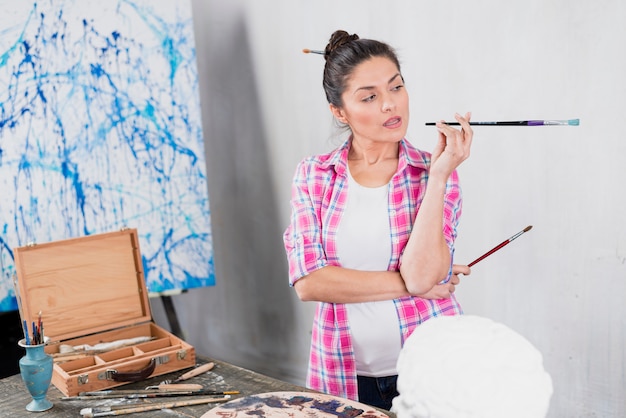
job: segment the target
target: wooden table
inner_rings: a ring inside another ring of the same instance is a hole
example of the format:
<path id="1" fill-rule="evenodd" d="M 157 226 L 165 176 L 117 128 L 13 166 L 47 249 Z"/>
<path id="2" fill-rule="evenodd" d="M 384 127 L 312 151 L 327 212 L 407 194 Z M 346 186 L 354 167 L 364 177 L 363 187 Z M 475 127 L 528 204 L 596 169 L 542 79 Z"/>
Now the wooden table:
<path id="1" fill-rule="evenodd" d="M 181 383 L 200 383 L 207 389 L 222 391 L 235 390 L 241 393 L 237 395 L 232 395 L 233 399 L 260 393 L 289 391 L 290 392 L 311 392 L 309 389 L 273 378 L 221 361 L 205 358 L 199 358 L 197 363 L 215 362 L 215 367 L 210 371 Z M 0 414 L 7 417 L 40 416 L 59 418 L 81 417 L 80 409 L 106 405 L 111 405 L 112 400 L 91 400 L 87 401 L 71 400 L 61 400 L 64 396 L 57 388 L 51 385 L 47 397 L 55 405 L 52 409 L 40 414 L 27 412 L 25 407 L 31 398 L 22 381 L 21 376 L 17 374 L 0 380 Z M 174 408 L 169 410 L 158 410 L 125 416 L 158 417 L 177 417 L 198 418 L 217 404 L 200 405 Z M 150 385 L 156 385 L 166 379 L 174 379 L 182 374 L 185 370 L 171 374 L 155 377 L 140 383 L 132 383 L 112 389 L 142 389 Z M 144 402 L 165 401 L 170 401 L 174 398 L 152 398 Z M 383 411 L 392 418 L 393 414 L 387 411 Z"/>

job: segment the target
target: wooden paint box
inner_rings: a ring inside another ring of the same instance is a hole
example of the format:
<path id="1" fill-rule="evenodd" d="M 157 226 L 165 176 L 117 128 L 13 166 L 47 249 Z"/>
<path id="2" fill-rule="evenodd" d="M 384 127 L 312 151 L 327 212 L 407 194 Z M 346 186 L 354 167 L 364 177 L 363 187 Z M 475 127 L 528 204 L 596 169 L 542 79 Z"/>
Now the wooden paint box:
<path id="1" fill-rule="evenodd" d="M 137 232 L 134 228 L 125 230 L 15 248 L 14 254 L 17 277 L 17 296 L 21 319 L 28 324 L 37 323 L 41 311 L 44 334 L 49 339 L 45 351 L 54 358 L 52 383 L 66 396 L 74 396 L 81 392 L 101 390 L 195 366 L 195 348 L 154 323 L 151 314 Z M 97 348 L 96 344 L 106 343 L 121 344 L 143 336 L 147 341 L 89 353 L 84 351 L 85 345 Z"/>

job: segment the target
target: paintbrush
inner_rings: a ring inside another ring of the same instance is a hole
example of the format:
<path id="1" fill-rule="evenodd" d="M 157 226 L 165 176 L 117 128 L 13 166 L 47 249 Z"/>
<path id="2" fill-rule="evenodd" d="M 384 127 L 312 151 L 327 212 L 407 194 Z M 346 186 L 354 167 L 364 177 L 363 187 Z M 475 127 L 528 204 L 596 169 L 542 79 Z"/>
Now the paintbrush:
<path id="1" fill-rule="evenodd" d="M 38 333 L 39 341 L 36 343 L 40 344 L 43 344 L 44 342 L 43 328 L 42 315 L 42 311 L 40 310 L 38 314 Z"/>
<path id="2" fill-rule="evenodd" d="M 13 282 L 16 300 L 20 317 L 23 321 L 24 334 L 25 338 L 25 343 L 29 346 L 31 343 L 30 338 L 28 330 L 28 325 L 23 312 L 22 303 L 18 281 L 17 273 L 13 273 Z"/>
<path id="3" fill-rule="evenodd" d="M 468 267 L 470 267 L 502 248 L 508 244 L 512 241 L 531 229 L 532 229 L 532 225 L 529 225 L 521 231 L 512 236 L 487 252 L 468 264 Z"/>
<path id="4" fill-rule="evenodd" d="M 166 384 L 173 383 L 186 380 L 206 372 L 212 370 L 214 366 L 214 362 L 210 362 L 203 365 L 198 366 L 191 370 L 192 371 L 187 372 L 170 382 L 168 381 L 163 382 L 162 384 Z"/>
<path id="5" fill-rule="evenodd" d="M 161 387 L 149 387 L 145 389 L 110 389 L 91 391 L 80 392 L 79 396 L 90 396 L 113 395 L 123 395 L 141 393 L 157 393 L 168 392 L 199 391 L 205 388 L 199 384 L 173 384 L 171 385 L 165 385 Z"/>
<path id="6" fill-rule="evenodd" d="M 127 407 L 121 405 L 117 406 L 89 408 L 83 408 L 80 412 L 81 415 L 86 418 L 91 418 L 107 416 L 112 416 L 130 414 L 162 409 L 204 404 L 211 403 L 225 402 L 229 400 L 231 396 L 227 395 L 218 399 L 214 397 L 179 401 L 153 403 Z"/>
<path id="7" fill-rule="evenodd" d="M 305 48 L 301 51 L 304 53 L 310 53 L 322 55 L 325 55 L 325 51 L 317 50 L 313 50 L 306 48 Z"/>
<path id="8" fill-rule="evenodd" d="M 571 119 L 567 120 L 530 120 L 508 121 L 470 121 L 469 124 L 472 125 L 497 126 L 547 126 L 552 125 L 575 126 L 579 126 L 579 119 Z M 460 122 L 444 122 L 445 124 L 450 125 L 460 125 Z M 434 126 L 438 122 L 428 122 L 424 125 L 430 126 Z"/>
<path id="9" fill-rule="evenodd" d="M 164 385 L 167 385 L 186 380 L 206 372 L 212 370 L 215 365 L 213 362 L 210 362 L 205 364 L 198 366 L 173 380 L 166 380 L 162 381 L 159 385 L 151 386 L 146 387 L 146 389 L 158 389 Z"/>
<path id="10" fill-rule="evenodd" d="M 65 397 L 59 398 L 63 401 L 71 401 L 78 400 L 82 401 L 89 400 L 120 399 L 143 399 L 165 397 L 209 396 L 235 395 L 241 393 L 238 391 L 224 391 L 202 390 L 191 390 L 189 391 L 173 391 L 151 392 L 136 391 L 127 393 L 114 393 L 98 395 L 97 394 L 89 395 L 81 395 L 69 397 Z"/>

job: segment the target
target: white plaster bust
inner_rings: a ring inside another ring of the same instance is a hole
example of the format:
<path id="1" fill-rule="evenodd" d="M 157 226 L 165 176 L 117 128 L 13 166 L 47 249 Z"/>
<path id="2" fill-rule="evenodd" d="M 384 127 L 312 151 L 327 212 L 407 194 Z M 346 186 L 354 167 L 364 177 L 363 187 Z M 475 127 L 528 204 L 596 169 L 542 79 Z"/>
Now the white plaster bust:
<path id="1" fill-rule="evenodd" d="M 400 418 L 545 418 L 553 391 L 551 376 L 544 370 L 542 355 L 528 340 L 505 325 L 479 316 L 461 315 L 432 318 L 421 324 L 407 340 L 401 352 L 397 363 L 399 396 L 394 399 L 392 410 Z"/>

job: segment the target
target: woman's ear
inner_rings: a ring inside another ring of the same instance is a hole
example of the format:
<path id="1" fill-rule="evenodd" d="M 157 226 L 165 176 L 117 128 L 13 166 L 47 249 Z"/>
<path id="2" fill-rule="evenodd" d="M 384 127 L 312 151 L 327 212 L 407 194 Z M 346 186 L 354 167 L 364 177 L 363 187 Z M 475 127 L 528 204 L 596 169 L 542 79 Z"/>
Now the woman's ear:
<path id="1" fill-rule="evenodd" d="M 337 120 L 342 123 L 347 124 L 349 123 L 344 115 L 344 114 L 343 110 L 335 105 L 331 104 L 329 106 L 332 113 Z"/>

